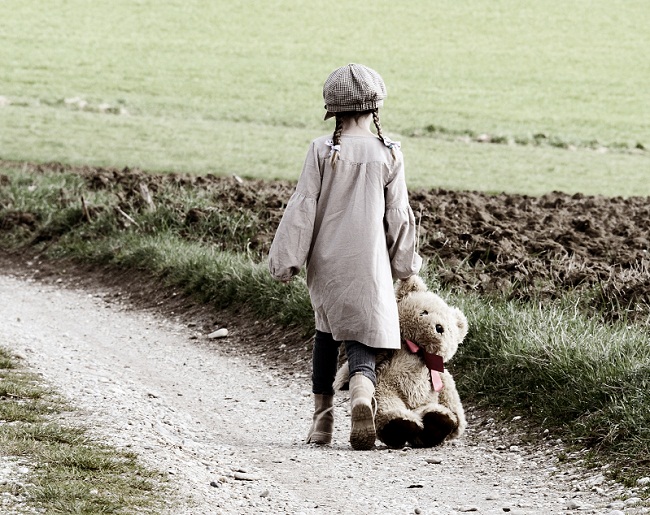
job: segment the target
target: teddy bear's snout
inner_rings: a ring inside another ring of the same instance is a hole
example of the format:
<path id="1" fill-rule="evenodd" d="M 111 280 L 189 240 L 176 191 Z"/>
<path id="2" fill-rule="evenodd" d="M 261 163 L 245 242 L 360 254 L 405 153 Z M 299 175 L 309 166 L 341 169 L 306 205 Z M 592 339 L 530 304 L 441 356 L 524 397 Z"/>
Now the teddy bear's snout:
<path id="1" fill-rule="evenodd" d="M 419 345 L 425 352 L 433 354 L 440 354 L 441 350 L 444 346 L 445 338 L 443 334 L 429 331 L 429 332 L 421 334 L 420 335 L 419 339 L 415 340 L 419 342 Z"/>

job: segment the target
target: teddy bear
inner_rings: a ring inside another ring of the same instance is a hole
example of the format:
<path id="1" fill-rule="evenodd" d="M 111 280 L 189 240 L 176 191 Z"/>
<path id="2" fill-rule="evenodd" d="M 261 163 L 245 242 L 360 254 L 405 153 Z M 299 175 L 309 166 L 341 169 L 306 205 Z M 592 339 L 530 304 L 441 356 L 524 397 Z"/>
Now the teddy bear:
<path id="1" fill-rule="evenodd" d="M 396 293 L 402 342 L 401 350 L 378 351 L 376 363 L 377 383 L 375 393 L 376 406 L 375 425 L 378 439 L 391 448 L 401 448 L 407 443 L 414 447 L 434 447 L 459 436 L 465 431 L 466 421 L 462 404 L 453 377 L 444 367 L 444 363 L 452 358 L 468 332 L 468 322 L 462 311 L 449 305 L 439 296 L 429 290 L 420 276 L 413 276 L 396 284 Z M 335 385 L 339 390 L 345 388 L 349 375 L 346 362 L 337 373 Z"/>

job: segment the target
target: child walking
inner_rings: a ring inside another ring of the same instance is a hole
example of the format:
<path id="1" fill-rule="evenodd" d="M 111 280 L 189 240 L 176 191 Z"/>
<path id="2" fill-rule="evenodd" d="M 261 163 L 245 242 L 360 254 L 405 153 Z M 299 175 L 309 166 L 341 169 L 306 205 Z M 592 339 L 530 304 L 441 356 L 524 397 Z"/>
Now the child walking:
<path id="1" fill-rule="evenodd" d="M 312 381 L 315 409 L 307 443 L 331 444 L 333 428 L 333 384 L 338 364 L 339 346 L 344 343 L 349 366 L 350 381 L 351 424 L 350 443 L 354 450 L 368 450 L 374 446 L 376 436 L 374 423 L 375 355 L 377 349 L 400 349 L 400 332 L 393 280 L 407 278 L 419 271 L 422 261 L 415 249 L 416 229 L 414 216 L 409 204 L 405 180 L 403 157 L 398 144 L 383 135 L 378 112 L 387 94 L 384 82 L 375 70 L 359 64 L 349 64 L 333 71 L 324 83 L 325 119 L 336 117 L 334 133 L 318 138 L 311 143 L 296 189 L 288 203 L 270 249 L 269 266 L 272 277 L 288 283 L 306 263 L 308 289 L 315 314 L 316 336 L 313 350 Z M 370 130 L 371 122 L 375 125 L 376 135 Z"/>

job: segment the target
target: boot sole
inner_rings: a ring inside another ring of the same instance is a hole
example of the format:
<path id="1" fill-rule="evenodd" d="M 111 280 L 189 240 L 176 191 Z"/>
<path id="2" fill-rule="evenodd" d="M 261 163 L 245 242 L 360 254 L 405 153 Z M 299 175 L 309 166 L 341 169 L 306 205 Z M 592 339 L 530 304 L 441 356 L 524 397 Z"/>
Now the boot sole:
<path id="1" fill-rule="evenodd" d="M 320 445 L 327 445 L 331 444 L 332 438 L 332 434 L 325 433 L 319 432 L 315 432 L 307 438 L 306 443 Z"/>
<path id="2" fill-rule="evenodd" d="M 373 413 L 371 407 L 367 405 L 360 404 L 353 407 L 351 412 L 352 424 L 350 436 L 350 441 L 351 445 L 354 450 L 369 450 L 373 448 L 376 440 L 376 433 Z"/>

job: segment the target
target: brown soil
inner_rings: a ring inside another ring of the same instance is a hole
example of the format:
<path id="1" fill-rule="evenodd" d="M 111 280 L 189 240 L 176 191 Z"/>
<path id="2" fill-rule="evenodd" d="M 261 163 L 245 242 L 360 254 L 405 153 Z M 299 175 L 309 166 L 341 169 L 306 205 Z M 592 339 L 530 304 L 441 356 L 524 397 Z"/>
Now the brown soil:
<path id="1" fill-rule="evenodd" d="M 442 286 L 524 300 L 534 298 L 555 298 L 569 291 L 578 292 L 582 309 L 596 310 L 609 319 L 632 319 L 645 321 L 650 313 L 650 198 L 573 195 L 555 192 L 540 197 L 434 189 L 411 191 L 411 205 L 419 224 L 419 250 L 438 270 L 436 276 Z M 129 169 L 120 170 L 82 167 L 76 168 L 55 163 L 44 165 L 24 165 L 35 173 L 75 171 L 83 176 L 87 185 L 94 190 L 109 190 L 117 195 L 124 212 L 147 208 L 143 184 L 154 199 L 174 199 L 175 205 L 170 207 L 175 216 L 182 219 L 188 238 L 199 237 L 221 248 L 251 252 L 261 257 L 266 254 L 287 201 L 295 185 L 286 181 L 243 180 L 237 177 L 225 177 L 166 174 L 157 175 Z M 199 188 L 212 204 L 210 209 L 186 208 L 177 192 Z M 30 213 L 7 212 L 0 222 L 0 228 L 20 224 L 33 231 L 39 224 Z M 215 215 L 240 221 L 238 238 L 234 244 L 232 235 L 226 238 L 215 220 Z M 207 221 L 215 225 L 212 231 L 196 236 L 199 225 Z M 0 163 L 0 173 L 3 166 L 16 166 L 16 163 Z M 41 234 L 36 238 L 47 239 L 53 235 Z"/>

